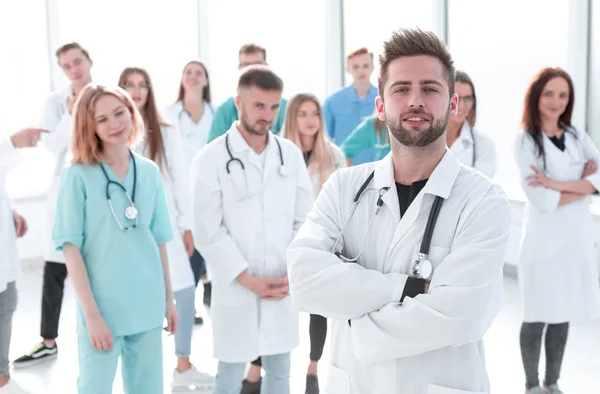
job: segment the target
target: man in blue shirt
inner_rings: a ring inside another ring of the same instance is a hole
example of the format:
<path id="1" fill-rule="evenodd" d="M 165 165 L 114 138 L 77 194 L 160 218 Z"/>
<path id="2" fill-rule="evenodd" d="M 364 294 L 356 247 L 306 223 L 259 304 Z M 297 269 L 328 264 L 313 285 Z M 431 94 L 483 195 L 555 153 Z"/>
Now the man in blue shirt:
<path id="1" fill-rule="evenodd" d="M 369 81 L 374 69 L 373 62 L 373 54 L 369 52 L 367 48 L 360 48 L 349 54 L 347 58 L 347 72 L 353 76 L 353 83 L 349 86 L 343 88 L 326 99 L 323 107 L 325 121 L 328 132 L 338 146 L 341 146 L 350 133 L 368 116 L 372 115 L 375 109 L 375 99 L 378 94 L 378 89 Z M 371 148 L 353 157 L 353 165 L 373 161 L 375 157 L 375 150 Z"/>

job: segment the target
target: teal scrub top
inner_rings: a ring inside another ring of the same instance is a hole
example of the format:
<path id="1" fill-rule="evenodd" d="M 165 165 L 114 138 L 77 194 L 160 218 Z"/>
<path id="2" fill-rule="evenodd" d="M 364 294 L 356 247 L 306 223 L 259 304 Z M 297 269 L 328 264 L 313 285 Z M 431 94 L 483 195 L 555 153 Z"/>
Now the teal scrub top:
<path id="1" fill-rule="evenodd" d="M 349 85 L 328 97 L 323 104 L 323 113 L 328 134 L 332 137 L 336 145 L 341 147 L 342 144 L 354 129 L 366 118 L 373 115 L 375 108 L 375 100 L 378 94 L 378 89 L 372 85 L 366 97 L 360 98 L 355 91 L 353 85 Z M 353 160 L 353 164 L 360 164 L 373 161 L 375 157 L 375 152 L 373 148 L 368 148 L 356 155 Z"/>
<path id="2" fill-rule="evenodd" d="M 137 170 L 137 183 L 134 202 L 138 212 L 138 227 L 128 231 L 121 230 L 111 212 L 106 196 L 107 180 L 99 165 L 72 165 L 64 169 L 62 173 L 53 230 L 53 241 L 58 251 L 62 250 L 65 243 L 73 244 L 80 250 L 89 279 L 92 292 L 101 314 L 113 336 L 132 335 L 162 326 L 166 308 L 166 300 L 164 274 L 158 245 L 164 244 L 173 238 L 170 217 L 159 171 L 155 163 L 134 153 Z M 116 216 L 125 228 L 136 222 L 126 219 L 124 213 L 129 203 L 125 194 L 117 185 L 110 185 L 110 194 Z M 83 310 L 77 301 L 77 331 L 79 335 L 87 335 Z M 132 161 L 123 185 L 133 198 L 134 173 Z M 111 168 L 104 163 L 104 167 L 111 181 L 121 183 Z"/>
<path id="3" fill-rule="evenodd" d="M 238 120 L 238 114 L 233 96 L 231 97 L 216 109 L 207 142 L 210 142 L 221 135 L 225 134 L 231 127 L 234 121 Z M 277 119 L 273 124 L 271 130 L 275 134 L 279 134 L 284 124 L 287 99 L 281 98 L 280 108 Z"/>
<path id="4" fill-rule="evenodd" d="M 375 149 L 375 160 L 379 160 L 386 156 L 391 150 L 389 139 L 389 136 L 386 129 L 384 128 L 379 135 L 375 128 L 375 117 L 372 116 L 365 119 L 361 124 L 357 126 L 343 143 L 341 148 L 347 158 L 352 159 L 362 152 L 368 149 Z"/>

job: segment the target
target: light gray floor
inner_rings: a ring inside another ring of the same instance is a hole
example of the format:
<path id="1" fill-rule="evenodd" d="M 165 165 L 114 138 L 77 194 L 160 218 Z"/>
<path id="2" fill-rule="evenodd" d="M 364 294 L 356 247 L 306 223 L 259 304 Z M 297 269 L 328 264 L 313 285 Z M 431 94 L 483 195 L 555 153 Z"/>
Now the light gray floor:
<path id="1" fill-rule="evenodd" d="M 492 382 L 492 392 L 504 394 L 513 393 L 523 393 L 523 375 L 518 344 L 518 335 L 520 326 L 519 295 L 516 280 L 508 275 L 505 281 L 505 291 L 503 307 L 494 324 L 486 337 L 486 351 L 489 375 Z M 57 360 L 25 370 L 12 371 L 13 381 L 6 389 L 0 389 L 0 394 L 76 394 L 75 384 L 77 376 L 77 351 L 74 336 L 75 320 L 73 291 L 68 281 L 59 334 L 59 356 Z M 600 377 L 600 323 L 572 326 L 565 358 L 561 386 L 567 394 L 594 393 L 598 392 Z M 20 300 L 14 323 L 14 332 L 11 350 L 12 360 L 29 350 L 38 339 L 42 271 L 38 269 L 27 269 L 20 282 Z M 303 394 L 305 374 L 310 347 L 308 335 L 308 315 L 302 314 L 301 319 L 301 344 L 292 355 L 292 394 Z M 211 327 L 209 317 L 204 311 L 205 325 L 196 328 L 193 346 L 195 353 L 192 361 L 202 370 L 215 374 L 216 362 L 212 357 Z M 169 386 L 175 361 L 173 356 L 173 339 L 165 336 L 164 341 L 165 367 L 165 393 L 170 392 Z M 320 371 L 323 384 L 327 373 L 327 344 Z M 122 394 L 120 377 L 116 377 L 114 394 Z"/>

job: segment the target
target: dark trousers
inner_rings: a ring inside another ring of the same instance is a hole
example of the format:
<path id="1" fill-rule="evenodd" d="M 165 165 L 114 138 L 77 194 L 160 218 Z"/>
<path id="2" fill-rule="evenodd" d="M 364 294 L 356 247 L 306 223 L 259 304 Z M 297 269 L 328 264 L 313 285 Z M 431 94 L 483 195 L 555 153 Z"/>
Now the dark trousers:
<path id="1" fill-rule="evenodd" d="M 554 324 L 537 323 L 523 323 L 520 333 L 520 342 L 522 357 L 526 378 L 526 389 L 539 386 L 539 382 L 538 371 L 542 340 L 544 329 L 546 327 L 545 343 L 546 365 L 546 370 L 544 384 L 546 387 L 557 383 L 560 376 L 561 367 L 569 329 L 569 323 Z"/>
<path id="2" fill-rule="evenodd" d="M 42 338 L 47 339 L 56 339 L 58 336 L 59 321 L 64 293 L 64 285 L 67 275 L 67 269 L 65 264 L 46 261 L 44 269 L 42 296 L 41 319 L 41 329 L 40 333 Z"/>
<path id="3" fill-rule="evenodd" d="M 190 258 L 190 263 L 193 271 L 195 282 L 195 286 L 197 287 L 200 280 L 202 276 L 206 274 L 205 260 L 197 250 L 194 250 L 194 254 Z"/>
<path id="4" fill-rule="evenodd" d="M 310 360 L 314 362 L 318 362 L 321 358 L 323 353 L 325 342 L 327 334 L 327 319 L 323 316 L 311 314 L 310 317 L 309 329 L 309 333 L 311 345 Z M 252 360 L 252 364 L 258 366 L 262 366 L 261 358 L 260 357 L 253 361 Z"/>

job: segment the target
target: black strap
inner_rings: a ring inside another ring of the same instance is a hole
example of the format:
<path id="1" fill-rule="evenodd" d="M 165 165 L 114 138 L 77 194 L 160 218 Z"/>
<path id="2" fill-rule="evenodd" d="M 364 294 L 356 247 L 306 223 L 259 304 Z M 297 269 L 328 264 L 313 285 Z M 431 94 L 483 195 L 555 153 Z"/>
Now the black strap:
<path id="1" fill-rule="evenodd" d="M 107 181 L 106 194 L 106 198 L 109 199 L 110 197 L 109 188 L 110 184 L 114 184 L 118 186 L 126 193 L 126 188 L 118 182 L 112 181 L 110 179 L 102 163 L 100 163 L 100 167 L 105 176 Z M 130 156 L 133 162 L 134 180 L 132 196 L 132 202 L 135 202 L 135 198 L 137 181 L 137 170 L 136 163 L 135 159 L 131 150 L 130 151 Z"/>
<path id="2" fill-rule="evenodd" d="M 444 199 L 440 196 L 436 196 L 431 209 L 426 226 L 422 242 L 420 248 L 420 253 L 428 256 L 434 228 Z"/>
<path id="3" fill-rule="evenodd" d="M 352 201 L 355 203 L 359 201 L 360 197 L 366 188 L 373 178 L 374 176 L 374 171 L 372 171 L 368 178 L 366 180 L 362 185 L 355 196 L 354 200 Z"/>

